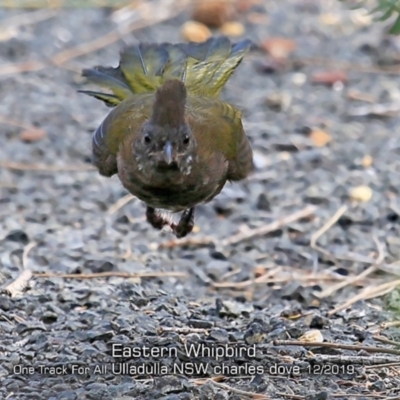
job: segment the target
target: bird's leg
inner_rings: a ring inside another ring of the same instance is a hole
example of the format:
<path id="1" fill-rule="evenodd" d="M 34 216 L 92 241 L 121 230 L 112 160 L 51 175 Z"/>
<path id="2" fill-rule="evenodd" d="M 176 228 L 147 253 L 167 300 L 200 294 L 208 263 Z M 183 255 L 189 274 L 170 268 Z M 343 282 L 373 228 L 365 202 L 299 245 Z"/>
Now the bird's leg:
<path id="1" fill-rule="evenodd" d="M 166 225 L 170 226 L 173 232 L 177 238 L 181 238 L 185 236 L 193 230 L 194 224 L 194 208 L 186 209 L 182 214 L 178 224 L 171 222 L 171 220 L 166 218 L 159 214 L 157 212 L 154 208 L 147 206 L 146 213 L 146 217 L 148 222 L 155 228 L 160 230 Z"/>
<path id="2" fill-rule="evenodd" d="M 160 230 L 166 225 L 170 225 L 170 221 L 166 220 L 162 215 L 158 214 L 154 208 L 147 206 L 146 213 L 146 217 L 148 222 L 155 228 Z"/>
<path id="3" fill-rule="evenodd" d="M 181 238 L 185 236 L 193 230 L 194 224 L 194 212 L 195 208 L 193 207 L 189 209 L 188 209 L 183 212 L 179 221 L 178 224 L 171 224 L 171 227 L 174 233 L 177 238 Z"/>

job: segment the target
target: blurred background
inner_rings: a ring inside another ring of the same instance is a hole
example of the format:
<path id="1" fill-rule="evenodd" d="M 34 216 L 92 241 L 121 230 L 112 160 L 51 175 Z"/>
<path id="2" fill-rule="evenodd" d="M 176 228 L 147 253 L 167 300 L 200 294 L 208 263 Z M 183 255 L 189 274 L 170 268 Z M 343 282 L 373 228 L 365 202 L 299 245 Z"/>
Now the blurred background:
<path id="1" fill-rule="evenodd" d="M 0 333 L 21 362 L 33 364 L 48 356 L 59 362 L 53 346 L 67 360 L 86 357 L 94 362 L 115 334 L 119 341 L 157 339 L 162 326 L 218 327 L 213 340 L 240 340 L 262 331 L 257 340 L 300 337 L 307 329 L 319 328 L 324 339 L 377 344 L 371 336 L 382 331 L 387 309 L 398 311 L 400 235 L 400 41 L 396 2 L 317 0 L 226 0 L 80 1 L 0 0 L 0 285 L 5 288 L 27 270 L 22 292 L 12 298 L 0 296 Z M 102 178 L 91 164 L 91 134 L 110 110 L 100 102 L 76 91 L 90 88 L 80 74 L 83 68 L 118 65 L 120 49 L 139 42 L 203 41 L 211 36 L 224 34 L 234 41 L 249 37 L 254 47 L 227 84 L 221 97 L 243 110 L 243 123 L 254 150 L 255 171 L 246 181 L 228 185 L 211 203 L 198 207 L 194 234 L 177 241 L 169 232 L 153 230 L 144 219 L 144 205 L 127 194 L 117 178 Z M 100 387 L 87 389 L 96 400 L 132 390 L 134 398 L 155 398 L 145 382 L 125 382 L 114 375 Z M 331 390 L 378 391 L 388 397 L 400 386 L 394 373 L 385 381 L 371 370 L 353 387 L 338 379 Z M 328 384 L 315 376 L 303 382 L 271 380 L 265 374 L 263 390 L 275 399 L 291 385 L 291 393 L 304 396 Z M 55 381 L 39 377 L 42 386 L 30 387 L 13 376 L 0 389 L 0 395 L 25 389 L 40 396 L 50 395 Z M 17 342 L 22 335 L 31 337 L 29 355 Z M 72 381 L 63 389 L 86 390 L 83 382 Z M 196 383 L 204 398 L 218 398 Z M 12 368 L 11 360 L 0 372 L 6 376 Z M 255 390 L 255 386 L 241 386 L 248 391 Z M 399 332 L 389 330 L 395 340 Z M 188 324 L 194 317 L 198 325 Z"/>

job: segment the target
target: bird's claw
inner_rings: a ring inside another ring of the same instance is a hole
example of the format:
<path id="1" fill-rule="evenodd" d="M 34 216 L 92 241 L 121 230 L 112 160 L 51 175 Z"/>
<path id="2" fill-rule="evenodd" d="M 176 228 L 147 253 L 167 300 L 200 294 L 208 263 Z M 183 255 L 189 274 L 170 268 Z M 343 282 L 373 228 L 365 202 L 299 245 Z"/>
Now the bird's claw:
<path id="1" fill-rule="evenodd" d="M 194 226 L 194 208 L 190 208 L 190 209 L 184 211 L 180 219 L 178 224 L 174 224 L 171 227 L 174 233 L 177 238 L 181 238 L 184 237 L 192 231 Z"/>
<path id="2" fill-rule="evenodd" d="M 159 214 L 155 209 L 151 207 L 147 207 L 146 214 L 147 221 L 155 228 L 161 230 L 165 226 L 169 226 L 177 238 L 181 238 L 184 237 L 192 231 L 194 226 L 194 208 L 187 209 L 183 212 L 178 224 L 173 222 L 169 219 L 164 216 Z"/>

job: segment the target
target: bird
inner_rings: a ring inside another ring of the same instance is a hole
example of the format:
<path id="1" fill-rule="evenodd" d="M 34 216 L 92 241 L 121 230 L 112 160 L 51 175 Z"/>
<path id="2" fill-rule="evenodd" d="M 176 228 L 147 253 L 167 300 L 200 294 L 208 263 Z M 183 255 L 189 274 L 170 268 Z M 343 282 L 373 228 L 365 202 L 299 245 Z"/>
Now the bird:
<path id="1" fill-rule="evenodd" d="M 252 42 L 246 39 L 234 44 L 226 36 L 211 38 L 201 43 L 140 43 L 121 50 L 119 64 L 116 68 L 99 66 L 83 70 L 82 75 L 87 78 L 87 82 L 108 89 L 109 93 L 86 90 L 79 91 L 101 100 L 112 109 L 94 132 L 92 138 L 92 161 L 101 176 L 110 177 L 117 174 L 122 184 L 128 191 L 146 204 L 146 219 L 153 227 L 159 230 L 168 225 L 176 237 L 181 238 L 193 231 L 195 207 L 199 204 L 207 203 L 220 193 L 227 181 L 239 181 L 245 179 L 253 169 L 253 152 L 248 138 L 243 129 L 241 110 L 219 99 L 221 90 L 251 47 Z M 171 213 L 182 212 L 178 223 L 173 221 Z"/>

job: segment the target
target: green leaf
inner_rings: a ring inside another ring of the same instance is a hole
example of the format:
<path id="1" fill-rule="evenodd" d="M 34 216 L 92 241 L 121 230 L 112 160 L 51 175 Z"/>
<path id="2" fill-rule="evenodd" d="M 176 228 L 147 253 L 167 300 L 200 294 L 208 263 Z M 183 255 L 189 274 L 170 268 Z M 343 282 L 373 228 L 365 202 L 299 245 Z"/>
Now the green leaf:
<path id="1" fill-rule="evenodd" d="M 394 34 L 395 35 L 400 34 L 400 16 L 399 14 L 396 20 L 393 25 L 389 31 L 390 34 Z"/>

